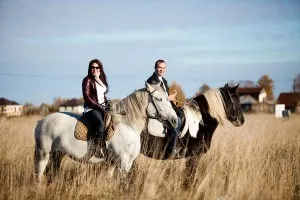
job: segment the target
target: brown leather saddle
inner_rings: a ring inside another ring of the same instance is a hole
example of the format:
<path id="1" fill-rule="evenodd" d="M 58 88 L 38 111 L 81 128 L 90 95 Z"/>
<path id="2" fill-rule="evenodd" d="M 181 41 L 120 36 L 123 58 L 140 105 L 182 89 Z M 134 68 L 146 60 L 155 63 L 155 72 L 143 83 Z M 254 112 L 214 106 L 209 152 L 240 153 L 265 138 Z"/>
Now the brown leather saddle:
<path id="1" fill-rule="evenodd" d="M 86 117 L 87 116 L 83 115 L 78 119 L 76 126 L 75 127 L 74 134 L 75 138 L 79 140 L 86 141 L 94 138 L 96 134 L 96 132 L 90 122 Z M 105 130 L 105 141 L 107 141 L 114 135 L 115 129 L 115 122 L 113 117 L 110 113 L 106 112 L 104 116 Z"/>

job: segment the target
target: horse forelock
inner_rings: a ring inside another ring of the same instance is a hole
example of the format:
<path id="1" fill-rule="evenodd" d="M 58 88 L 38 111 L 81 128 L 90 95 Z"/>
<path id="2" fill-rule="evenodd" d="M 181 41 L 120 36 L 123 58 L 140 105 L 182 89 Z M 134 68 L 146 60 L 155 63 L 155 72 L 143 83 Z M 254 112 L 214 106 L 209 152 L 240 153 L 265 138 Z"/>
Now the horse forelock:
<path id="1" fill-rule="evenodd" d="M 148 105 L 149 101 L 149 95 L 146 89 L 145 88 L 138 90 L 136 90 L 136 91 L 120 101 L 115 101 L 112 106 L 115 113 L 124 113 L 124 115 L 121 115 L 117 114 L 121 120 L 126 122 L 128 123 L 133 121 L 134 120 L 139 119 L 143 119 L 145 122 L 146 110 L 146 106 Z"/>
<path id="2" fill-rule="evenodd" d="M 208 112 L 211 116 L 211 117 L 216 119 L 220 124 L 224 124 L 224 122 L 226 119 L 226 113 L 224 109 L 224 101 L 221 93 L 219 89 L 210 89 L 203 93 L 203 94 L 207 101 L 208 105 Z"/>

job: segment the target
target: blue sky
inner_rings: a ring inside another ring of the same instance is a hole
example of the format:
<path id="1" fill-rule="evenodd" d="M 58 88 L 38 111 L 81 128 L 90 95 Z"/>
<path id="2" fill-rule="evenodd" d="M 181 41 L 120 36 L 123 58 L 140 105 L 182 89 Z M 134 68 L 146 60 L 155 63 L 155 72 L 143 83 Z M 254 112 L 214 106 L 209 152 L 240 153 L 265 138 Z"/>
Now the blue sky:
<path id="1" fill-rule="evenodd" d="M 234 0 L 229 1 L 223 0 L 157 1 L 63 1 L 47 0 L 41 1 L 28 0 L 12 1 L 2 0 L 0 6 L 0 96 L 22 103 L 29 102 L 39 105 L 41 102 L 52 103 L 54 97 L 75 98 L 81 97 L 81 80 L 86 75 L 89 61 L 94 58 L 98 58 L 103 62 L 110 86 L 109 98 L 123 98 L 135 90 L 144 86 L 144 81 L 152 74 L 154 62 L 158 59 L 165 59 L 169 68 L 165 76 L 169 82 L 175 81 L 180 84 L 188 97 L 192 96 L 201 85 L 205 83 L 212 87 L 219 87 L 231 80 L 251 80 L 255 82 L 263 75 L 267 73 L 275 82 L 275 98 L 281 92 L 287 92 L 291 91 L 293 80 L 300 71 L 300 0 L 267 0 L 263 1 L 253 0 L 246 1 Z"/>

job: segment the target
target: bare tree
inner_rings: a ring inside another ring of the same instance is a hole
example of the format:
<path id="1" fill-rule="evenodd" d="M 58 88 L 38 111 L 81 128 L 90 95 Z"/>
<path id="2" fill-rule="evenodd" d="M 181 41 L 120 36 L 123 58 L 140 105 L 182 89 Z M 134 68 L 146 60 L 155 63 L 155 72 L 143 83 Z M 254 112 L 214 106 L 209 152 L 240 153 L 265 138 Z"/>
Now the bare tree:
<path id="1" fill-rule="evenodd" d="M 293 87 L 293 91 L 296 92 L 300 92 L 300 74 L 298 74 L 294 80 Z"/>
<path id="2" fill-rule="evenodd" d="M 40 114 L 45 116 L 49 114 L 49 108 L 50 106 L 49 105 L 45 103 L 41 103 L 41 105 L 39 106 L 40 112 Z"/>
<path id="3" fill-rule="evenodd" d="M 55 107 L 59 107 L 59 106 L 67 101 L 68 101 L 68 99 L 60 97 L 55 97 L 53 101 L 53 106 Z"/>
<path id="4" fill-rule="evenodd" d="M 230 80 L 228 83 L 229 86 L 232 87 L 238 85 L 236 84 L 240 84 L 239 83 L 233 80 Z"/>
<path id="5" fill-rule="evenodd" d="M 263 75 L 258 81 L 258 86 L 264 88 L 266 91 L 267 95 L 267 99 L 269 100 L 273 100 L 274 98 L 273 90 L 274 88 L 274 83 L 272 79 L 267 75 Z"/>
<path id="6" fill-rule="evenodd" d="M 253 81 L 249 80 L 243 80 L 239 81 L 240 88 L 241 87 L 246 88 L 257 87 L 257 86 Z"/>
<path id="7" fill-rule="evenodd" d="M 194 97 L 198 96 L 206 91 L 210 89 L 210 87 L 206 84 L 204 83 L 198 90 L 198 92 L 197 90 L 194 96 Z"/>

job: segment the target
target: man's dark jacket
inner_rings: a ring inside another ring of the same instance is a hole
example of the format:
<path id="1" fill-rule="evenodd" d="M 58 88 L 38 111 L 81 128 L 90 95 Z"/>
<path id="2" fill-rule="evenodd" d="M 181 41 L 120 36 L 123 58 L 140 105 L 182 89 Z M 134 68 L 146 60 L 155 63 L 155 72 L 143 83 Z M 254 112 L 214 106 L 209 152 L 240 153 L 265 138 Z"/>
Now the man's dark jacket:
<path id="1" fill-rule="evenodd" d="M 157 74 L 154 72 L 151 77 L 148 78 L 147 83 L 151 85 L 155 84 L 154 85 L 160 84 L 160 85 L 162 88 L 164 92 L 165 90 L 162 84 L 159 83 L 161 83 L 160 79 L 159 79 Z M 166 91 L 169 96 L 169 89 L 168 84 L 166 79 L 162 77 L 162 79 L 166 88 L 167 91 Z"/>

